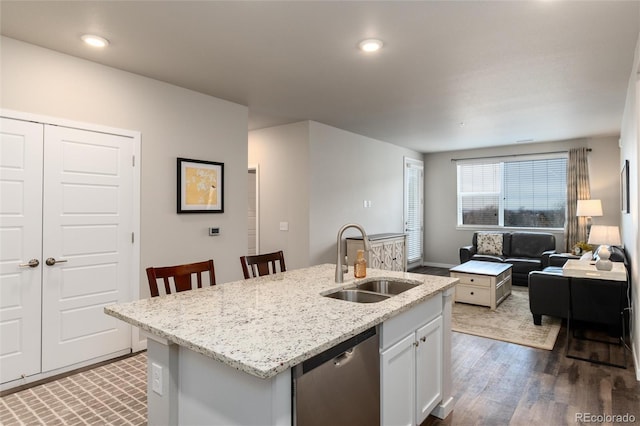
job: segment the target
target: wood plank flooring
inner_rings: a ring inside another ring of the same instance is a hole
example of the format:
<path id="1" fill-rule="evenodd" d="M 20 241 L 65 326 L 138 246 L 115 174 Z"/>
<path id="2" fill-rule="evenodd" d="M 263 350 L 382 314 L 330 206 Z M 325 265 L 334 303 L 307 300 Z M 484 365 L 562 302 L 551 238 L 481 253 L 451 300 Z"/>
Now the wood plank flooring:
<path id="1" fill-rule="evenodd" d="M 422 425 L 550 425 L 593 424 L 579 419 L 580 413 L 595 415 L 630 415 L 636 420 L 628 424 L 640 424 L 640 382 L 636 381 L 630 355 L 627 359 L 627 369 L 600 365 L 564 357 L 566 328 L 563 326 L 553 351 L 541 350 L 459 333 L 453 333 L 452 346 L 454 411 L 447 419 L 441 420 L 430 416 Z M 585 342 L 582 351 L 588 355 L 602 350 L 599 343 Z M 622 424 L 622 422 L 600 421 L 595 424 Z M 615 347 L 619 352 L 622 347 Z"/>

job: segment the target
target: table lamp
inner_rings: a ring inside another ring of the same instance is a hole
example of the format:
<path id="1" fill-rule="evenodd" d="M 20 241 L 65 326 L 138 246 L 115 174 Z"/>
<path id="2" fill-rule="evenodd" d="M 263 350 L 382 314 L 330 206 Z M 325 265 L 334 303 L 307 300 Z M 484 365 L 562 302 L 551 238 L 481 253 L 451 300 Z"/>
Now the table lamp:
<path id="1" fill-rule="evenodd" d="M 587 239 L 590 233 L 590 229 L 592 225 L 591 220 L 592 217 L 598 217 L 603 216 L 603 212 L 602 207 L 601 200 L 597 199 L 591 199 L 587 200 L 578 200 L 576 210 L 576 216 L 582 217 L 586 217 L 587 223 Z"/>
<path id="2" fill-rule="evenodd" d="M 610 248 L 611 245 L 620 245 L 621 243 L 620 235 L 618 226 L 606 226 L 594 225 L 589 235 L 588 243 L 601 246 L 598 251 L 598 259 L 595 265 L 598 270 L 608 271 L 612 269 L 612 263 L 609 259 L 611 253 Z"/>

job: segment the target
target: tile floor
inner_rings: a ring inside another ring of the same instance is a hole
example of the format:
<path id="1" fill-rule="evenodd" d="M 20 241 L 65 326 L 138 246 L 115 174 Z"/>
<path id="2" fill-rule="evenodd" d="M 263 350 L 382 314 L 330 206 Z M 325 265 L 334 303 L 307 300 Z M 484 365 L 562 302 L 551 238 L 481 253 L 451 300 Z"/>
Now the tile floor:
<path id="1" fill-rule="evenodd" d="M 0 398 L 0 424 L 8 426 L 19 425 L 147 425 L 146 368 L 146 351 L 139 354 L 89 370 L 73 374 L 63 378 L 10 394 Z"/>

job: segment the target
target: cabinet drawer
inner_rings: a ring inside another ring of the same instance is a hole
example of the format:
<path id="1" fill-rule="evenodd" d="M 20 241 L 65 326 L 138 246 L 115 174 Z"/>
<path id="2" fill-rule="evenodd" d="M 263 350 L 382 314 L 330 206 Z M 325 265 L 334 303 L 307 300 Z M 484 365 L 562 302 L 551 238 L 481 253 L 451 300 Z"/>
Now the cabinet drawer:
<path id="1" fill-rule="evenodd" d="M 452 272 L 450 275 L 459 279 L 461 284 L 467 284 L 477 286 L 483 286 L 488 288 L 491 284 L 492 277 L 483 275 L 468 274 L 462 273 Z"/>
<path id="2" fill-rule="evenodd" d="M 490 289 L 482 287 L 468 286 L 459 284 L 456 286 L 455 297 L 455 301 L 480 305 L 486 306 L 490 306 Z"/>

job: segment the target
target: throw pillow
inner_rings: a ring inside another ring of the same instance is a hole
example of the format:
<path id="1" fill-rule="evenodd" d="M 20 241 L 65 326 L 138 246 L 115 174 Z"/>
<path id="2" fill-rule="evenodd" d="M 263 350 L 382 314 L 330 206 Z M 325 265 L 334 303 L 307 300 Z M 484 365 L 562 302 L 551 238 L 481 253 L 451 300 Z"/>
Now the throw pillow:
<path id="1" fill-rule="evenodd" d="M 491 255 L 495 255 L 499 256 L 502 255 L 503 247 L 503 235 L 500 233 L 478 233 L 477 238 L 477 246 L 478 254 Z"/>

